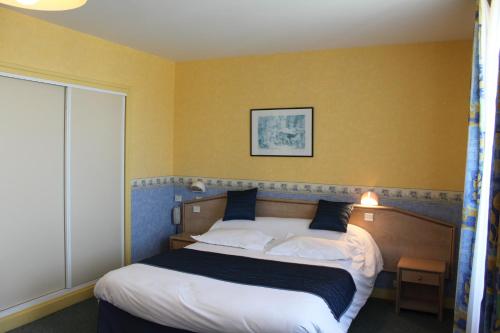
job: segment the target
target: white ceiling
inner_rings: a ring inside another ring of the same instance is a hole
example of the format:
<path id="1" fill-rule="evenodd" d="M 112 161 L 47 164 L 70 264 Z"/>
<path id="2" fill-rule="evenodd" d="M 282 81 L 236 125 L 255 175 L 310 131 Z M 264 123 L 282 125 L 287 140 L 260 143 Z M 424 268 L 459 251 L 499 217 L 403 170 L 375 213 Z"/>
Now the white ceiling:
<path id="1" fill-rule="evenodd" d="M 26 13 L 64 26 L 175 60 L 187 60 L 234 56 L 373 45 L 468 39 L 472 38 L 474 7 L 474 0 L 89 0 L 85 6 L 76 10 L 64 12 L 47 12 L 21 11 Z"/>

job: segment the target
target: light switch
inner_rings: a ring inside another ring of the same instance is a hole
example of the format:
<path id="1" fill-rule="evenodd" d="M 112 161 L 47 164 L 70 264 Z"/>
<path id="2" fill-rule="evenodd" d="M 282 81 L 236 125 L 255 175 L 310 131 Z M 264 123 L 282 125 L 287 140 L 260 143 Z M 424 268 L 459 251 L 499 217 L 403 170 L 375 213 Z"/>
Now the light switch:
<path id="1" fill-rule="evenodd" d="M 175 199 L 174 197 L 175 202 L 182 202 L 182 195 L 175 195 Z"/>
<path id="2" fill-rule="evenodd" d="M 374 213 L 364 213 L 364 221 L 373 222 L 374 220 Z"/>
<path id="3" fill-rule="evenodd" d="M 200 213 L 201 211 L 201 207 L 199 206 L 193 206 L 193 213 Z"/>

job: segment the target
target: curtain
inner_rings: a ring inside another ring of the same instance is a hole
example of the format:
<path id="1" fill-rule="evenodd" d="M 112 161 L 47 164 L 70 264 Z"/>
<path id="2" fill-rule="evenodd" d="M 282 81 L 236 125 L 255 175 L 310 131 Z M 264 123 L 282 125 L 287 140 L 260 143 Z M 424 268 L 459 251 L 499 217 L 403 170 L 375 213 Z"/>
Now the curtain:
<path id="1" fill-rule="evenodd" d="M 481 131 L 479 118 L 480 110 L 480 82 L 482 66 L 480 66 L 479 41 L 480 36 L 479 34 L 480 30 L 478 10 L 476 14 L 474 33 L 472 74 L 469 117 L 468 141 L 466 169 L 461 232 L 457 279 L 457 284 L 455 300 L 455 320 L 454 333 L 465 332 L 466 326 L 470 285 L 471 280 L 472 262 L 478 209 L 479 205 L 480 181 L 483 167 L 481 152 L 484 148 L 484 132 Z"/>
<path id="2" fill-rule="evenodd" d="M 460 239 L 459 259 L 457 269 L 457 283 L 455 299 L 454 333 L 466 332 L 469 299 L 469 296 L 475 239 L 481 186 L 481 180 L 483 172 L 483 157 L 485 129 L 480 126 L 481 99 L 480 88 L 482 85 L 484 57 L 480 49 L 481 28 L 479 17 L 481 1 L 478 1 L 477 9 L 475 15 L 472 70 L 470 101 L 468 135 L 467 157 L 463 203 L 462 220 Z"/>
<path id="3" fill-rule="evenodd" d="M 493 163 L 491 183 L 490 209 L 487 247 L 486 251 L 487 255 L 485 279 L 485 288 L 483 298 L 481 313 L 481 332 L 500 332 L 500 255 L 498 237 L 500 214 L 500 99 L 497 93 L 497 102 L 495 128 Z"/>
<path id="4" fill-rule="evenodd" d="M 500 263 L 498 235 L 500 212 L 500 112 L 497 97 L 498 87 L 500 12 L 498 0 L 477 0 L 477 8 L 474 29 L 473 58 L 472 71 L 467 156 L 462 223 L 457 278 L 457 285 L 455 303 L 454 333 L 500 332 L 500 305 Z"/>

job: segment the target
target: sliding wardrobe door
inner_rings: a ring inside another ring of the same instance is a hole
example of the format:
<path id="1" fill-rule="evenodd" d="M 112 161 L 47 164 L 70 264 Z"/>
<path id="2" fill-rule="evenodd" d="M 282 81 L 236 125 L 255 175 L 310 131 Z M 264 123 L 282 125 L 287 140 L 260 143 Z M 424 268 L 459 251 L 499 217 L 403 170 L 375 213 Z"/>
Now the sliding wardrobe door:
<path id="1" fill-rule="evenodd" d="M 123 263 L 123 171 L 124 155 L 123 151 L 124 137 L 124 96 L 101 92 L 74 88 L 68 88 L 67 151 L 67 220 L 69 259 L 67 283 L 70 288 L 97 279 L 110 270 L 120 267 Z"/>
<path id="2" fill-rule="evenodd" d="M 65 88 L 58 86 L 0 76 L 0 174 L 2 178 L 0 190 L 0 310 L 2 310 L 65 288 L 64 183 L 64 128 Z"/>

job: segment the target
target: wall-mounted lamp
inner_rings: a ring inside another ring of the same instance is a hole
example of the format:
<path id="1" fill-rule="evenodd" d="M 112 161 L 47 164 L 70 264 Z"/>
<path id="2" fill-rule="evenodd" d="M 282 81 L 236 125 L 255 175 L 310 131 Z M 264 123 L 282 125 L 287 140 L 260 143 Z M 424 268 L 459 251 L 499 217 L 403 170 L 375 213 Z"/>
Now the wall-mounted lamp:
<path id="1" fill-rule="evenodd" d="M 375 192 L 371 191 L 366 191 L 361 197 L 361 205 L 372 206 L 378 206 L 379 200 L 378 196 Z"/>
<path id="2" fill-rule="evenodd" d="M 77 8 L 83 6 L 88 0 L 0 0 L 0 3 L 15 7 L 34 10 L 47 11 L 63 11 Z"/>
<path id="3" fill-rule="evenodd" d="M 191 188 L 190 186 L 192 192 L 206 192 L 206 185 L 201 181 L 196 181 L 191 184 Z"/>

